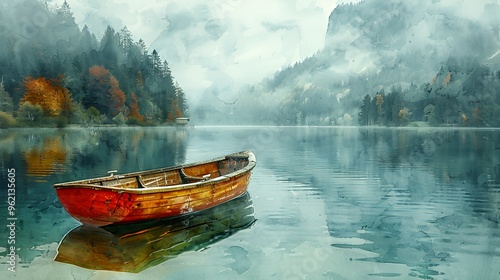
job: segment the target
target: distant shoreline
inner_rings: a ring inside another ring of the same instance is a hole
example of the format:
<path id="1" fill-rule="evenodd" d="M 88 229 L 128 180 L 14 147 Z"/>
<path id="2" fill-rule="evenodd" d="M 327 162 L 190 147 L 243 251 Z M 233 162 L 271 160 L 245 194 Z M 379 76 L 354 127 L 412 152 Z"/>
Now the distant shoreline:
<path id="1" fill-rule="evenodd" d="M 83 125 L 71 124 L 63 127 L 49 126 L 17 126 L 2 128 L 0 128 L 0 131 L 4 131 L 12 129 L 34 129 L 32 128 L 41 129 L 80 129 L 115 128 L 192 128 L 196 127 L 200 128 L 209 127 L 239 127 L 243 128 L 262 127 L 302 128 L 353 128 L 376 129 L 454 129 L 452 130 L 461 129 L 500 130 L 500 127 L 465 126 L 448 125 L 435 126 L 431 126 L 424 122 L 411 122 L 404 126 L 390 126 L 374 125 L 364 126 L 354 125 L 350 126 L 330 125 L 278 125 L 256 124 L 207 124 L 195 125 L 191 124 L 183 125 L 178 125 L 174 123 L 170 124 L 146 125 L 122 125 L 110 124 L 88 125 Z"/>

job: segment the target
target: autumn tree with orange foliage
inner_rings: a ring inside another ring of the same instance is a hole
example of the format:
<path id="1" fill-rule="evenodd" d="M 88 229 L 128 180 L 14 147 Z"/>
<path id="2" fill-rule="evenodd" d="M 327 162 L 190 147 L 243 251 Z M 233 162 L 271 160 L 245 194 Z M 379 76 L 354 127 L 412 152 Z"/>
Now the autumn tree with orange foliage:
<path id="1" fill-rule="evenodd" d="M 96 79 L 102 82 L 105 82 L 105 79 L 107 79 L 110 73 L 109 70 L 102 66 L 95 65 L 89 68 L 89 74 L 95 78 Z"/>
<path id="2" fill-rule="evenodd" d="M 111 102 L 111 106 L 110 110 L 112 115 L 116 115 L 125 110 L 125 103 L 126 97 L 124 92 L 120 89 L 118 80 L 112 75 L 110 75 L 109 79 L 111 87 L 109 90 Z"/>
<path id="3" fill-rule="evenodd" d="M 125 111 L 126 107 L 125 108 L 126 95 L 120 88 L 118 80 L 111 74 L 109 70 L 102 66 L 94 65 L 88 69 L 90 77 L 88 88 L 89 93 L 84 101 L 88 107 L 92 106 L 98 109 L 101 113 L 105 113 L 109 116 L 114 116 Z"/>
<path id="4" fill-rule="evenodd" d="M 61 116 L 69 118 L 71 112 L 72 100 L 70 92 L 65 88 L 63 87 L 62 82 L 63 76 L 58 77 L 60 78 L 49 80 L 43 77 L 37 78 L 29 77 L 25 78 L 23 84 L 26 91 L 20 102 L 21 105 L 28 102 L 32 104 L 41 106 L 44 112 L 45 116 L 53 117 L 57 117 Z"/>
<path id="5" fill-rule="evenodd" d="M 138 120 L 142 122 L 144 119 L 142 115 L 141 115 L 139 111 L 138 100 L 134 92 L 133 94 L 132 92 L 131 97 L 132 103 L 129 107 L 129 116 Z"/>

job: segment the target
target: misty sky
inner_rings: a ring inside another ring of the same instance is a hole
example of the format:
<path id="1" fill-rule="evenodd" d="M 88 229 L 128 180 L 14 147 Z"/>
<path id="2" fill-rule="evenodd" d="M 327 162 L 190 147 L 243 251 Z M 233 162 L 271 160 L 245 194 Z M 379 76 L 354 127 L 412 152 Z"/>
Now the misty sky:
<path id="1" fill-rule="evenodd" d="M 107 25 L 111 25 L 118 32 L 125 24 L 133 34 L 135 40 L 142 38 L 150 49 L 156 49 L 169 63 L 174 76 L 190 100 L 200 97 L 203 92 L 225 98 L 231 98 L 239 86 L 258 82 L 283 67 L 302 60 L 323 47 L 329 13 L 336 7 L 337 0 L 255 0 L 251 1 L 233 0 L 208 1 L 202 0 L 172 0 L 168 1 L 154 0 L 131 1 L 127 0 L 67 0 L 73 11 L 76 21 L 82 27 L 85 23 L 97 37 L 101 37 Z M 57 3 L 61 4 L 64 0 L 52 0 L 53 4 Z"/>

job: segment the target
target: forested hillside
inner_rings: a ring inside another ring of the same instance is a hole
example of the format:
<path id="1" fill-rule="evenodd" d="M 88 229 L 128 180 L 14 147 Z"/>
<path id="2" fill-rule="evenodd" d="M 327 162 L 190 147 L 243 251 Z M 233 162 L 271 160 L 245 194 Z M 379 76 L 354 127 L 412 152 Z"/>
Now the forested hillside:
<path id="1" fill-rule="evenodd" d="M 149 52 L 144 41 L 134 41 L 127 27 L 118 30 L 108 27 L 102 38 L 96 38 L 85 25 L 81 30 L 76 23 L 69 5 L 65 2 L 62 6 L 50 7 L 40 1 L 33 0 L 15 1 L 10 0 L 2 2 L 0 12 L 0 127 L 15 126 L 63 126 L 70 123 L 87 125 L 113 123 L 120 124 L 124 123 L 150 125 L 173 122 L 176 117 L 187 115 L 188 108 L 183 90 L 176 82 L 166 61 L 162 59 L 156 51 Z"/>
<path id="2" fill-rule="evenodd" d="M 491 127 L 500 127 L 500 67 L 496 71 L 485 65 L 481 65 L 475 58 L 467 61 L 451 58 L 430 81 L 419 86 L 413 85 L 405 89 L 394 87 L 387 91 L 381 90 L 371 94 L 366 94 L 361 103 L 358 115 L 358 124 L 363 126 L 368 125 L 399 126 L 408 125 L 412 122 L 423 122 L 433 126 Z"/>
<path id="3" fill-rule="evenodd" d="M 241 123 L 247 122 L 286 125 L 379 125 L 398 126 L 420 121 L 435 126 L 449 125 L 462 126 L 500 126 L 500 19 L 500 5 L 485 3 L 488 1 L 463 1 L 456 3 L 450 0 L 435 1 L 427 0 L 416 2 L 393 0 L 367 0 L 354 4 L 345 4 L 337 6 L 330 15 L 324 48 L 302 62 L 285 67 L 260 83 L 242 90 L 234 106 L 219 106 L 218 111 L 226 109 Z"/>

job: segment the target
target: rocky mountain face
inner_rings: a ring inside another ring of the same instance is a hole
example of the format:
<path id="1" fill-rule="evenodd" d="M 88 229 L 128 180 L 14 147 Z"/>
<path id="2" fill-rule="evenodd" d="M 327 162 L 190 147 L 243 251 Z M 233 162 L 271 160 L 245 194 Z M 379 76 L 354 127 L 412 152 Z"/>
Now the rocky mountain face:
<path id="1" fill-rule="evenodd" d="M 471 100 L 475 94 L 485 94 L 471 90 L 480 79 L 474 78 L 480 72 L 493 77 L 500 68 L 500 12 L 500 5 L 490 1 L 476 1 L 426 0 L 417 2 L 401 1 L 366 0 L 356 4 L 339 5 L 332 12 L 329 19 L 324 48 L 311 57 L 277 72 L 257 85 L 241 90 L 238 103 L 221 109 L 242 120 L 253 115 L 251 122 L 281 124 L 297 124 L 340 125 L 355 124 L 361 101 L 366 94 L 373 96 L 379 92 L 389 92 L 395 87 L 404 94 L 407 101 L 416 102 L 434 97 L 428 88 L 439 91 L 438 87 L 444 88 L 451 93 Z M 448 83 L 435 84 L 436 79 L 442 79 L 450 74 Z"/>
<path id="2" fill-rule="evenodd" d="M 345 71 L 349 74 L 363 75 L 391 70 L 409 77 L 403 81 L 417 83 L 427 81 L 451 56 L 459 58 L 473 57 L 482 63 L 492 63 L 491 59 L 499 49 L 500 21 L 492 15 L 500 13 L 500 6 L 496 4 L 484 4 L 482 12 L 475 16 L 473 14 L 461 15 L 461 11 L 468 6 L 458 3 L 456 7 L 442 3 L 448 1 L 435 1 L 431 0 L 414 3 L 399 1 L 385 1 L 369 0 L 355 5 L 345 5 L 337 7 L 330 15 L 325 50 L 345 63 Z M 477 1 L 477 5 L 481 5 L 481 1 Z"/>

